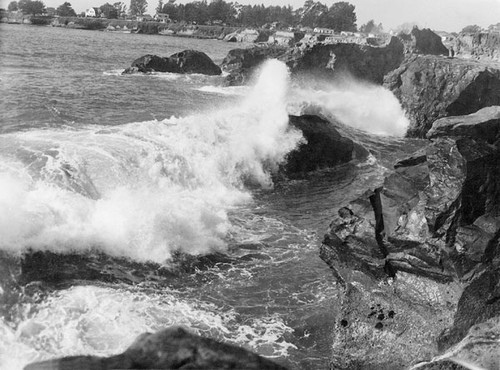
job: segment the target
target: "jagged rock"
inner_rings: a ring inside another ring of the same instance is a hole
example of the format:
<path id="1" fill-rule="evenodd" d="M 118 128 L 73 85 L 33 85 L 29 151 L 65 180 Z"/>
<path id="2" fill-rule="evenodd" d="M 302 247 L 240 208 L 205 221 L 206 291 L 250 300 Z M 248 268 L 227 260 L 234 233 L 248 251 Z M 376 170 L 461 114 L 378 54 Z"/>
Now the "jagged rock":
<path id="1" fill-rule="evenodd" d="M 381 84 L 385 75 L 389 72 L 397 68 L 402 63 L 404 56 L 404 49 L 403 45 L 399 39 L 392 37 L 388 45 L 381 47 L 376 47 L 351 43 L 327 44 L 317 44 L 310 48 L 297 50 L 285 59 L 292 72 L 296 74 L 301 73 L 306 73 L 331 78 L 333 78 L 346 72 L 358 78 Z"/>
<path id="2" fill-rule="evenodd" d="M 469 136 L 469 131 L 458 131 L 462 135 L 454 138 L 437 138 L 423 150 L 396 164 L 395 172 L 387 176 L 382 187 L 368 192 L 339 211 L 339 217 L 333 221 L 321 247 L 321 258 L 326 261 L 345 290 L 340 320 L 350 323 L 350 328 L 336 338 L 333 348 L 333 365 L 340 368 L 379 369 L 402 368 L 420 361 L 428 361 L 441 351 L 462 340 L 471 326 L 500 315 L 499 267 L 500 263 L 500 149 L 484 140 Z M 396 313 L 389 325 L 381 321 L 374 324 L 373 316 L 380 314 L 375 303 Z M 403 318 L 399 321 L 398 313 L 403 313 Z M 373 310 L 366 315 L 367 307 Z"/>
<path id="3" fill-rule="evenodd" d="M 124 71 L 123 74 L 127 74 L 140 72 L 144 73 L 157 72 L 186 73 L 196 73 L 210 75 L 220 75 L 222 71 L 205 53 L 193 50 L 186 50 L 175 54 L 174 54 L 169 57 L 161 57 L 154 55 L 146 55 L 139 58 L 132 62 L 131 66 Z"/>
<path id="4" fill-rule="evenodd" d="M 26 366 L 24 370 L 54 370 L 73 369 L 77 370 L 112 369 L 257 369 L 269 369 L 284 370 L 284 367 L 242 348 L 199 336 L 191 333 L 181 327 L 174 326 L 153 334 L 147 333 L 140 335 L 132 345 L 122 354 L 105 358 L 93 356 L 74 356 L 35 363 Z"/>
<path id="5" fill-rule="evenodd" d="M 402 40 L 405 47 L 405 53 L 432 55 L 440 55 L 449 56 L 449 49 L 444 45 L 443 45 L 441 37 L 429 29 L 419 29 L 415 26 L 409 34 L 401 34 L 397 36 Z"/>
<path id="6" fill-rule="evenodd" d="M 226 83 L 231 86 L 240 85 L 247 83 L 255 70 L 258 66 L 268 59 L 276 58 L 281 55 L 287 50 L 283 47 L 269 46 L 261 47 L 256 47 L 244 49 L 234 49 L 229 52 L 222 62 L 221 67 L 224 71 L 229 73 L 226 79 Z"/>
<path id="7" fill-rule="evenodd" d="M 463 58 L 487 60 L 496 61 L 500 61 L 500 34 L 497 32 L 479 32 L 475 33 L 461 33 L 451 41 L 450 46 L 454 51 L 455 55 Z"/>
<path id="8" fill-rule="evenodd" d="M 333 123 L 314 115 L 304 115 L 302 116 L 289 116 L 289 124 L 296 129 L 301 130 L 306 141 L 288 155 L 286 162 L 282 169 L 288 177 L 295 177 L 308 172 L 331 167 L 357 159 L 363 160 L 369 155 L 368 151 L 360 145 L 352 140 L 342 136 L 335 128 Z"/>
<path id="9" fill-rule="evenodd" d="M 433 370 L 478 369 L 496 369 L 500 368 L 500 317 L 493 318 L 470 328 L 466 337 L 456 345 L 448 350 L 445 354 L 441 355 L 429 362 L 419 364 L 409 370 Z M 474 314 L 473 310 L 470 314 Z"/>
<path id="10" fill-rule="evenodd" d="M 447 350 L 452 346 L 461 341 L 474 325 L 482 323 L 492 318 L 500 319 L 500 267 L 498 263 L 500 261 L 496 261 L 497 263 L 489 267 L 484 271 L 480 271 L 472 281 L 465 289 L 458 303 L 457 311 L 455 313 L 453 325 L 442 333 L 438 339 L 439 350 Z M 500 347 L 500 342 L 497 343 Z M 500 351 L 497 355 L 500 356 Z"/>
<path id="11" fill-rule="evenodd" d="M 434 122 L 427 134 L 427 138 L 433 138 L 443 136 L 459 136 L 479 138 L 493 144 L 499 140 L 500 140 L 500 106 L 493 106 L 491 107 L 487 107 L 469 115 L 461 116 L 455 116 L 442 118 Z"/>
<path id="12" fill-rule="evenodd" d="M 486 64 L 478 62 L 433 56 L 411 56 L 398 68 L 387 75 L 384 79 L 384 86 L 391 90 L 400 101 L 410 120 L 410 125 L 407 136 L 424 137 L 434 121 L 443 117 L 465 115 L 473 113 L 482 108 L 495 105 L 500 105 L 500 70 L 492 68 Z"/>

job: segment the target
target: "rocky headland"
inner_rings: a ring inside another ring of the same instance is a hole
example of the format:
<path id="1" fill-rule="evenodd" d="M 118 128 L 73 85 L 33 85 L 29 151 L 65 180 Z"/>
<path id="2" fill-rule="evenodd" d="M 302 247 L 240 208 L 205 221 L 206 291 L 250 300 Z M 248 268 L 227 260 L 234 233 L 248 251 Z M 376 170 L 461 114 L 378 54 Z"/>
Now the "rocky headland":
<path id="1" fill-rule="evenodd" d="M 397 162 L 393 173 L 386 177 L 383 186 L 369 190 L 361 197 L 339 209 L 338 218 L 333 221 L 321 247 L 321 256 L 331 268 L 345 291 L 341 315 L 338 319 L 338 333 L 334 344 L 333 363 L 342 358 L 343 368 L 378 369 L 404 368 L 447 352 L 448 356 L 479 364 L 490 370 L 498 366 L 500 349 L 498 325 L 489 320 L 498 320 L 500 313 L 499 276 L 500 198 L 500 107 L 495 106 L 467 116 L 444 118 L 436 122 L 429 134 L 430 142 L 415 154 Z M 490 340 L 471 344 L 468 336 L 490 336 Z M 498 356 L 470 356 L 470 352 L 486 353 L 490 350 Z"/>
<path id="2" fill-rule="evenodd" d="M 496 32 L 485 32 L 481 31 L 474 33 L 461 33 L 446 43 L 446 46 L 453 51 L 454 55 L 466 59 L 471 59 L 491 61 L 500 61 L 500 33 Z"/>

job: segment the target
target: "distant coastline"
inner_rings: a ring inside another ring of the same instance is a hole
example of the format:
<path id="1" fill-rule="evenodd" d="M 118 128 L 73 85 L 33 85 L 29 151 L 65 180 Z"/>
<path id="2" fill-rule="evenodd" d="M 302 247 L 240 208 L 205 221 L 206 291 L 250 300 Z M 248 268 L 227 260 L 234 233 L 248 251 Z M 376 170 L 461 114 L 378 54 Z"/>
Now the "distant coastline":
<path id="1" fill-rule="evenodd" d="M 119 19 L 90 18 L 80 17 L 61 17 L 33 16 L 19 14 L 7 17 L 1 18 L 0 23 L 37 25 L 89 30 L 112 31 L 126 33 L 170 35 L 184 37 L 215 39 L 222 39 L 227 35 L 241 29 L 241 27 L 222 26 L 216 25 L 211 26 L 207 25 L 194 25 L 182 23 L 168 23 Z"/>

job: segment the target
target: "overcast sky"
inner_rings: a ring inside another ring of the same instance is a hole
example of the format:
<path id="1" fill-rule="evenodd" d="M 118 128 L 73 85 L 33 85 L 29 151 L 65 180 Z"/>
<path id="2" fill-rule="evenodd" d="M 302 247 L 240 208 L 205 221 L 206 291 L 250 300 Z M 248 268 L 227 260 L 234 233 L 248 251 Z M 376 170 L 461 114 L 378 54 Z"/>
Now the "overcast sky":
<path id="1" fill-rule="evenodd" d="M 421 27 L 427 27 L 435 30 L 460 31 L 465 25 L 474 24 L 484 27 L 500 22 L 500 0 L 347 0 L 355 6 L 358 19 L 358 26 L 373 18 L 377 23 L 381 22 L 386 30 L 407 22 L 415 22 Z M 77 13 L 81 12 L 90 7 L 97 7 L 107 2 L 112 3 L 119 0 L 42 0 L 48 7 L 57 7 L 65 1 L 69 1 Z M 305 0 L 236 0 L 242 4 L 291 5 L 295 9 L 301 7 Z M 159 0 L 148 0 L 148 5 L 147 13 L 154 14 Z M 0 0 L 0 6 L 6 8 L 10 0 Z M 338 0 L 319 0 L 329 6 Z M 176 0 L 182 4 L 193 0 Z M 130 0 L 123 0 L 129 6 Z M 234 2 L 235 0 L 225 0 Z"/>

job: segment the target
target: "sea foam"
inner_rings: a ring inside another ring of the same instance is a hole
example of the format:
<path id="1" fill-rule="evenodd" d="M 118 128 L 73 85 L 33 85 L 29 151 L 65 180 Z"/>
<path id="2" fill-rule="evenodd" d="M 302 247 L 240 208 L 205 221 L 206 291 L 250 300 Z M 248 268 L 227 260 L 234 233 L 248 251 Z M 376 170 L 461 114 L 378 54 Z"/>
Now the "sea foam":
<path id="1" fill-rule="evenodd" d="M 127 124 L 113 127 L 89 126 L 78 129 L 29 130 L 0 136 L 0 221 L 0 249 L 20 252 L 28 248 L 64 252 L 97 249 L 112 255 L 163 262 L 176 250 L 192 253 L 202 253 L 225 248 L 224 240 L 231 227 L 227 213 L 234 207 L 251 201 L 250 192 L 245 189 L 245 183 L 252 182 L 264 187 L 272 186 L 270 174 L 302 138 L 297 131 L 289 131 L 286 97 L 289 86 L 288 70 L 284 64 L 276 61 L 268 61 L 262 70 L 261 76 L 245 98 L 230 108 L 186 117 Z"/>

